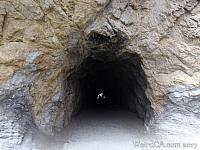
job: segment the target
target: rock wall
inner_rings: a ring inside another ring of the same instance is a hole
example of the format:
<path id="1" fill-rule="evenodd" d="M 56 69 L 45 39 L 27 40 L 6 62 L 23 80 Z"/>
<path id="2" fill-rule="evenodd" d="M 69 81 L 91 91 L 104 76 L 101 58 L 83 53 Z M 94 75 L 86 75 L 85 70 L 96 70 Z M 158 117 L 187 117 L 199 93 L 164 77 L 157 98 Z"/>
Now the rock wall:
<path id="1" fill-rule="evenodd" d="M 96 54 L 103 51 L 111 51 L 115 53 L 121 53 L 125 52 L 136 53 L 142 58 L 143 66 L 150 87 L 146 90 L 146 94 L 151 103 L 151 106 L 154 112 L 148 119 L 147 123 L 149 127 L 155 130 L 161 129 L 167 130 L 166 124 L 176 119 L 176 124 L 188 124 L 186 116 L 191 116 L 190 127 L 197 129 L 199 128 L 200 100 L 200 45 L 199 41 L 200 31 L 200 5 L 198 0 L 90 0 L 18 0 L 14 1 L 8 0 L 4 0 L 0 2 L 0 102 L 0 123 L 1 129 L 0 134 L 0 138 L 3 143 L 8 142 L 8 138 L 15 144 L 21 142 L 24 135 L 30 126 L 35 126 L 47 134 L 51 134 L 67 125 L 73 110 L 73 100 L 75 96 L 70 84 L 67 81 L 68 77 L 88 56 Z"/>

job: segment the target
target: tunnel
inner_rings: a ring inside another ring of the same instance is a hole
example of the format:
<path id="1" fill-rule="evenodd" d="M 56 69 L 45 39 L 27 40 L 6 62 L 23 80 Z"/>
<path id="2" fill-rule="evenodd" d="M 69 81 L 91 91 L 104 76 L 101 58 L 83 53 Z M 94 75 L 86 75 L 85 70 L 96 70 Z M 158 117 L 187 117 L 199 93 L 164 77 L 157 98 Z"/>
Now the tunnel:
<path id="1" fill-rule="evenodd" d="M 96 110 L 103 111 L 113 109 L 122 109 L 130 111 L 136 114 L 141 119 L 145 120 L 149 110 L 151 104 L 146 94 L 148 86 L 147 78 L 143 69 L 143 65 L 141 57 L 135 53 L 130 53 L 126 52 L 126 53 L 117 54 L 113 53 L 100 53 L 91 55 L 85 58 L 70 76 L 69 75 L 68 81 L 71 85 L 74 93 L 73 104 L 73 116 L 74 116 L 86 110 Z"/>

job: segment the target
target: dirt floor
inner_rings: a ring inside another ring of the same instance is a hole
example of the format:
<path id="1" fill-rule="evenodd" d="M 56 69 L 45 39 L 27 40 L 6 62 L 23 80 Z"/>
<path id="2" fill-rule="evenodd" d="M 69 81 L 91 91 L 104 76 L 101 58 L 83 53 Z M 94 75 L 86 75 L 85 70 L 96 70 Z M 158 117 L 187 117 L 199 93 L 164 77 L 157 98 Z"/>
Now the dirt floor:
<path id="1" fill-rule="evenodd" d="M 38 133 L 33 138 L 33 142 L 30 143 L 31 139 L 25 141 L 22 147 L 18 148 L 21 150 L 141 150 L 146 150 L 150 149 L 154 150 L 158 149 L 159 150 L 175 150 L 173 149 L 179 150 L 200 149 L 199 137 L 187 137 L 183 135 L 162 135 L 164 134 L 153 135 L 146 131 L 142 120 L 137 117 L 134 113 L 125 110 L 111 109 L 106 109 L 104 110 L 100 109 L 91 110 L 83 111 L 73 118 L 72 122 L 68 128 L 53 137 L 47 137 Z"/>

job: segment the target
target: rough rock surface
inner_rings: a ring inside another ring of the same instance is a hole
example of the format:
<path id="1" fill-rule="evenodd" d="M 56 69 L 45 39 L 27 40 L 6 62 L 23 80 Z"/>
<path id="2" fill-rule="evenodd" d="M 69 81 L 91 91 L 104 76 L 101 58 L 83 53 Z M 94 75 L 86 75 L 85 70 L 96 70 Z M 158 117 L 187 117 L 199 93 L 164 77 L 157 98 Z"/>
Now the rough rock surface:
<path id="1" fill-rule="evenodd" d="M 67 125 L 73 112 L 75 92 L 68 81 L 68 78 L 87 57 L 96 54 L 100 52 L 109 51 L 113 53 L 137 53 L 142 58 L 143 66 L 149 85 L 145 92 L 150 102 L 153 113 L 146 117 L 146 122 L 149 127 L 155 130 L 163 129 L 168 130 L 166 125 L 170 122 L 188 125 L 189 123 L 192 128 L 199 129 L 200 107 L 200 44 L 199 40 L 200 34 L 200 5 L 198 0 L 60 0 L 18 0 L 14 1 L 8 0 L 4 0 L 0 2 L 0 121 L 0 141 L 5 144 L 7 143 L 20 144 L 29 127 L 35 126 L 44 133 L 51 134 L 60 130 Z"/>

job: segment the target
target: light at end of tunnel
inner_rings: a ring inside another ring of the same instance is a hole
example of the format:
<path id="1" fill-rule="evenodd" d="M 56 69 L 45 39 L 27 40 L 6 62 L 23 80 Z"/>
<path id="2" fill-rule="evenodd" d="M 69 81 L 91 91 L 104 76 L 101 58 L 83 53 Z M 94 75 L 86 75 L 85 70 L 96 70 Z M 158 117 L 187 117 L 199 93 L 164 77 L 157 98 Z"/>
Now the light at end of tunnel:
<path id="1" fill-rule="evenodd" d="M 103 94 L 105 93 L 99 93 L 97 96 L 98 101 L 99 99 L 102 100 L 100 99 L 105 99 L 107 97 Z"/>

